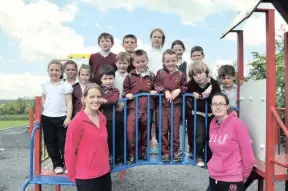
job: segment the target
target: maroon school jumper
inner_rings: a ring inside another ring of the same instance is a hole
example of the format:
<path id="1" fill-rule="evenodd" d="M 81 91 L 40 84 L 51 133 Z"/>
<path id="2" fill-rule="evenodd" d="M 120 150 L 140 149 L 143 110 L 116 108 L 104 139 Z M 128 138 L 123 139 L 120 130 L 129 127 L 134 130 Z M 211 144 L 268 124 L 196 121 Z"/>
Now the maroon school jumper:
<path id="1" fill-rule="evenodd" d="M 207 101 L 208 107 L 208 113 L 212 113 L 210 105 L 211 107 L 212 96 L 216 93 L 221 92 L 220 86 L 219 85 L 217 81 L 210 77 L 210 82 L 207 83 L 205 87 L 201 87 L 195 82 L 193 78 L 188 82 L 188 86 L 187 93 L 191 93 L 196 92 L 200 94 L 200 95 L 211 85 L 212 85 L 212 89 L 210 94 L 209 97 L 204 100 L 197 100 L 197 111 L 200 112 L 205 113 L 205 101 Z M 191 111 L 194 110 L 194 98 L 190 97 L 188 97 L 186 102 L 187 106 L 186 105 L 187 111 L 187 132 L 189 148 L 189 152 L 192 152 L 194 147 L 194 116 L 193 116 Z M 208 123 L 208 129 L 209 127 L 210 123 L 209 125 Z M 209 128 L 207 132 L 209 133 Z"/>
<path id="2" fill-rule="evenodd" d="M 93 82 L 95 82 L 99 85 L 101 85 L 100 77 L 101 69 L 105 64 L 113 66 L 116 72 L 116 67 L 115 60 L 116 54 L 110 52 L 108 56 L 104 57 L 98 52 L 99 53 L 92 54 L 89 59 L 89 64 L 91 68 L 94 75 L 94 79 Z"/>
<path id="3" fill-rule="evenodd" d="M 165 91 L 169 91 L 171 94 L 173 90 L 180 89 L 181 93 L 176 98 L 173 102 L 174 104 L 174 120 L 173 124 L 174 128 L 173 133 L 173 150 L 175 155 L 179 153 L 179 147 L 180 143 L 179 138 L 179 132 L 181 121 L 181 110 L 182 94 L 186 93 L 187 89 L 187 82 L 186 75 L 180 71 L 177 70 L 171 73 L 167 70 L 163 68 L 163 69 L 158 70 L 156 77 L 155 90 L 159 93 L 163 93 L 165 96 Z M 170 109 L 171 105 L 164 96 L 162 99 L 162 153 L 169 156 L 170 152 L 169 146 L 170 148 L 169 137 L 168 132 L 171 132 L 170 113 Z M 156 112 L 158 112 L 157 117 L 159 116 L 159 107 Z"/>
<path id="4" fill-rule="evenodd" d="M 73 85 L 72 99 L 73 107 L 72 117 L 74 117 L 81 109 L 83 107 L 81 99 L 82 95 L 82 90 L 80 85 L 79 82 Z"/>
<path id="5" fill-rule="evenodd" d="M 105 116 L 107 120 L 107 126 L 106 124 L 108 135 L 108 141 L 110 156 L 112 155 L 113 150 L 113 107 L 116 106 L 117 103 L 119 98 L 119 91 L 118 89 L 113 87 L 107 88 L 103 86 L 101 86 L 101 92 L 102 98 L 103 98 L 107 100 L 107 103 L 101 105 L 100 109 L 101 111 Z M 119 137 L 117 137 L 116 129 L 117 127 L 115 123 L 115 146 L 117 154 L 118 154 L 118 147 L 117 147 L 119 143 Z"/>
<path id="6" fill-rule="evenodd" d="M 153 73 L 147 70 L 147 74 L 143 77 L 142 77 L 137 73 L 135 69 L 130 72 L 132 73 L 127 75 L 123 83 L 123 97 L 130 93 L 134 95 L 141 93 L 148 93 L 154 89 L 154 81 L 155 77 Z M 138 98 L 138 122 L 139 142 L 138 146 L 140 155 L 144 153 L 147 146 L 147 132 L 148 114 L 147 112 L 148 100 L 147 96 L 143 96 Z M 129 155 L 134 157 L 136 152 L 135 147 L 136 117 L 136 99 L 132 100 L 128 101 L 128 105 L 129 111 L 127 126 L 128 142 Z M 155 109 L 155 105 L 153 97 L 151 95 L 150 100 L 150 121 L 149 128 L 151 128 L 152 120 L 152 114 L 151 110 Z"/>

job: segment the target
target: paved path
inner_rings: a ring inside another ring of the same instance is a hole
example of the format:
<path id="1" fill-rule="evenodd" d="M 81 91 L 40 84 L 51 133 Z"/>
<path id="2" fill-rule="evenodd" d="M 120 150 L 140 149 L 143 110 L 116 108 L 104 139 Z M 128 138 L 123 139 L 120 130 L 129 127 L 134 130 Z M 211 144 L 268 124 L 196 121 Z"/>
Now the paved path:
<path id="1" fill-rule="evenodd" d="M 208 184 L 208 176 L 206 170 L 190 166 L 138 166 L 140 167 L 135 167 L 129 170 L 122 183 L 121 184 L 116 173 L 112 175 L 113 183 L 113 191 L 188 191 L 205 191 Z M 24 128 L 17 128 L 1 131 L 0 132 L 0 137 L 2 140 L 5 150 L 3 153 L 6 158 L 3 158 L 0 154 L 0 191 L 18 191 L 28 177 L 29 169 L 29 144 L 27 130 Z M 280 191 L 284 190 L 283 183 L 277 183 L 275 189 L 275 190 Z M 44 186 L 42 191 L 53 191 L 55 187 L 51 186 Z M 247 191 L 257 191 L 257 183 L 255 182 Z M 75 187 L 63 187 L 63 191 L 76 191 Z M 31 185 L 27 190 L 33 190 Z"/>

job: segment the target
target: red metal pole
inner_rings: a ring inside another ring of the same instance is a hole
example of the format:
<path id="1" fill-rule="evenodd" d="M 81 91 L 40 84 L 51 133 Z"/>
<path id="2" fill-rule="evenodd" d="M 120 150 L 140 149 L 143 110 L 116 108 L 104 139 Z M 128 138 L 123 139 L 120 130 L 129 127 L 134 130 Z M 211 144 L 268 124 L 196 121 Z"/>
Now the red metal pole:
<path id="1" fill-rule="evenodd" d="M 243 30 L 238 30 L 237 33 L 237 63 L 238 73 L 238 77 L 237 82 L 238 80 L 237 89 L 237 102 L 238 110 L 239 110 L 238 114 L 240 117 L 240 87 L 242 83 L 243 80 L 244 82 L 244 51 Z"/>
<path id="2" fill-rule="evenodd" d="M 284 108 L 288 108 L 288 32 L 287 32 L 285 33 L 284 34 L 284 53 L 285 69 L 285 105 L 286 107 Z M 286 136 L 285 141 L 285 153 L 288 154 L 288 139 Z M 288 111 L 285 110 L 285 125 L 288 126 Z"/>
<path id="3" fill-rule="evenodd" d="M 276 108 L 276 76 L 275 53 L 275 10 L 269 9 L 264 12 L 266 12 L 266 94 L 267 98 L 266 103 L 266 149 L 265 170 L 266 174 L 265 181 L 265 190 L 270 191 L 274 191 L 274 182 L 273 177 L 275 172 L 275 168 L 274 164 L 270 161 L 271 157 L 273 160 L 275 156 L 275 144 L 276 140 L 274 140 L 276 136 L 275 135 L 276 131 L 275 130 L 276 124 L 271 111 L 272 108 Z"/>
<path id="4" fill-rule="evenodd" d="M 35 165 L 35 174 L 41 174 L 41 126 L 40 124 L 40 126 L 39 130 L 35 133 L 35 137 L 34 141 L 35 149 L 34 161 Z M 35 100 L 35 121 L 40 122 L 40 123 L 41 124 L 41 119 L 42 107 L 42 98 L 39 96 L 37 96 Z M 35 191 L 41 191 L 42 189 L 41 185 L 35 185 Z"/>

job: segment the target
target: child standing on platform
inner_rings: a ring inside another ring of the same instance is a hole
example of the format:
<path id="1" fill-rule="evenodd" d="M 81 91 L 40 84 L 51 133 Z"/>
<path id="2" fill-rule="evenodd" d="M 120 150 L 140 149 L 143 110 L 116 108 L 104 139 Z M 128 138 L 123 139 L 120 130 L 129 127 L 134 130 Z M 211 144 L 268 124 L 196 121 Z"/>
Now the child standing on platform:
<path id="1" fill-rule="evenodd" d="M 190 81 L 188 82 L 188 86 L 187 93 L 192 93 L 195 97 L 187 99 L 187 106 L 191 116 L 187 118 L 187 129 L 189 149 L 190 155 L 193 156 L 194 142 L 194 133 L 196 133 L 196 156 L 197 154 L 196 166 L 200 167 L 204 167 L 204 152 L 203 152 L 207 138 L 206 132 L 205 119 L 205 101 L 207 101 L 208 107 L 207 135 L 209 131 L 209 125 L 212 118 L 212 112 L 209 106 L 211 103 L 211 97 L 216 93 L 221 92 L 220 87 L 217 81 L 210 77 L 209 76 L 209 70 L 206 64 L 202 61 L 199 60 L 194 62 L 190 66 L 189 71 Z M 209 161 L 211 154 L 209 147 L 207 147 L 207 157 Z M 197 111 L 194 111 L 194 99 L 198 100 L 197 101 Z M 194 132 L 194 121 L 196 124 L 196 132 Z M 194 120 L 194 115 L 196 115 L 196 123 Z M 199 99 L 201 97 L 205 100 Z"/>
<path id="2" fill-rule="evenodd" d="M 83 106 L 81 98 L 82 98 L 82 94 L 86 86 L 93 78 L 93 74 L 89 65 L 83 64 L 80 68 L 78 74 L 79 82 L 73 85 L 72 100 L 73 106 L 73 110 L 72 117 L 73 117 L 80 111 Z"/>
<path id="3" fill-rule="evenodd" d="M 66 75 L 66 79 L 63 80 L 65 81 L 71 85 L 72 86 L 77 83 L 78 79 L 77 81 L 77 73 L 78 67 L 76 63 L 72 60 L 69 60 L 64 63 L 64 70 Z"/>
<path id="4" fill-rule="evenodd" d="M 183 74 L 187 75 L 187 62 L 183 60 L 182 56 L 185 51 L 185 47 L 183 42 L 180 40 L 176 40 L 172 43 L 171 48 L 172 49 L 176 52 L 178 60 L 177 65 L 178 70 L 182 72 Z M 179 132 L 180 140 L 180 153 L 182 153 L 181 148 L 182 150 L 182 133 L 181 133 L 183 128 L 184 128 L 181 122 L 180 124 L 180 128 Z M 188 79 L 186 75 L 186 79 L 188 82 Z M 183 151 L 183 155 L 184 153 L 186 151 Z M 182 114 L 182 109 L 181 112 Z M 185 132 L 186 134 L 186 129 Z"/>
<path id="5" fill-rule="evenodd" d="M 132 63 L 130 63 L 131 62 L 131 58 L 133 57 L 135 49 L 137 48 L 137 40 L 136 36 L 132 34 L 128 34 L 123 37 L 123 45 L 122 45 L 125 50 L 129 55 L 130 56 L 129 67 L 128 67 L 127 71 L 129 72 L 134 69 L 135 69 L 135 68 Z"/>
<path id="6" fill-rule="evenodd" d="M 100 100 L 101 105 L 100 109 L 105 116 L 107 120 L 108 142 L 111 161 L 112 163 L 113 147 L 113 107 L 117 105 L 119 98 L 119 91 L 117 88 L 113 87 L 115 76 L 115 72 L 113 67 L 108 65 L 107 65 L 102 68 L 102 73 L 100 74 L 101 86 L 101 93 L 102 97 Z M 115 152 L 116 150 L 115 156 L 116 160 L 119 160 L 120 154 L 120 150 L 119 146 L 120 146 L 118 130 L 118 124 L 115 123 Z"/>
<path id="7" fill-rule="evenodd" d="M 220 86 L 222 93 L 226 94 L 229 100 L 230 106 L 237 108 L 237 85 L 234 83 L 235 79 L 235 70 L 234 66 L 230 65 L 223 65 L 219 68 L 218 72 L 218 76 L 221 80 L 221 84 Z"/>
<path id="8" fill-rule="evenodd" d="M 129 155 L 128 164 L 132 164 L 136 160 L 135 156 L 136 152 L 135 145 L 136 119 L 136 101 L 132 96 L 141 93 L 150 93 L 153 95 L 157 93 L 154 89 L 154 84 L 155 76 L 147 67 L 148 62 L 148 58 L 147 53 L 143 50 L 136 50 L 133 58 L 132 62 L 135 67 L 126 77 L 123 84 L 123 97 L 129 98 L 128 105 L 129 111 L 127 129 L 128 139 L 128 143 Z M 149 99 L 145 96 L 141 96 L 143 97 L 139 97 L 138 114 L 138 119 L 139 141 L 139 159 L 146 160 L 147 136 L 147 128 L 151 127 L 151 125 L 147 126 L 148 122 L 148 116 L 150 113 L 150 120 L 152 124 L 152 112 L 155 107 L 153 97 L 150 97 L 150 103 L 147 103 Z M 151 112 L 147 113 L 147 104 L 150 104 L 150 111 Z"/>
<path id="9" fill-rule="evenodd" d="M 85 87 L 82 98 L 84 107 L 73 119 L 69 125 L 65 148 L 65 160 L 68 171 L 68 177 L 71 182 L 76 182 L 77 191 L 112 191 L 112 186 L 109 161 L 109 151 L 107 142 L 106 117 L 99 111 L 101 95 L 99 86 L 94 83 L 90 83 Z"/>
<path id="10" fill-rule="evenodd" d="M 115 60 L 116 54 L 112 53 L 110 50 L 114 44 L 114 39 L 112 35 L 108 33 L 102 33 L 98 38 L 98 44 L 102 50 L 99 52 L 91 55 L 89 59 L 89 64 L 91 68 L 94 75 L 94 79 L 93 82 L 95 82 L 99 85 L 101 84 L 100 75 L 102 68 L 105 65 L 110 65 L 116 70 Z"/>
<path id="11" fill-rule="evenodd" d="M 162 102 L 162 160 L 168 162 L 166 161 L 170 161 L 170 148 L 171 146 L 169 140 L 169 134 L 171 134 L 171 123 L 170 118 L 171 114 L 170 110 L 172 100 L 174 105 L 173 132 L 173 148 L 174 162 L 178 162 L 182 160 L 181 159 L 179 153 L 179 128 L 181 121 L 181 104 L 182 100 L 181 95 L 187 91 L 187 84 L 186 75 L 177 69 L 178 58 L 176 52 L 168 48 L 163 54 L 163 60 L 164 68 L 159 70 L 156 75 L 155 90 L 159 93 L 164 93 L 165 97 Z M 160 108 L 157 108 L 158 114 Z"/>
<path id="12" fill-rule="evenodd" d="M 72 90 L 73 92 L 72 86 L 62 80 L 63 76 L 64 68 L 62 64 L 59 60 L 52 60 L 48 65 L 48 72 L 50 80 L 43 84 L 42 85 L 42 103 L 43 109 L 42 113 L 41 120 L 44 136 L 44 142 L 46 146 L 48 154 L 52 161 L 54 173 L 59 174 L 64 172 L 63 168 L 65 167 L 64 161 L 64 148 L 65 144 L 66 134 L 67 127 L 71 119 L 72 115 Z"/>

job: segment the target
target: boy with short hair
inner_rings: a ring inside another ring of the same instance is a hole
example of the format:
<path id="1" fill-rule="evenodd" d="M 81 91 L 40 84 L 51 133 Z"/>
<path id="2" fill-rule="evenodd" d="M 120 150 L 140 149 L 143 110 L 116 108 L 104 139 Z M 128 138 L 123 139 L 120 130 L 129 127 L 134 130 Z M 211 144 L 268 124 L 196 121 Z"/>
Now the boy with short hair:
<path id="1" fill-rule="evenodd" d="M 133 164 L 136 160 L 135 156 L 136 152 L 135 146 L 136 118 L 136 99 L 133 99 L 133 95 L 141 93 L 151 93 L 151 95 L 155 95 L 157 93 L 154 88 L 155 75 L 147 68 L 148 62 L 148 58 L 147 53 L 143 50 L 136 50 L 132 59 L 132 62 L 135 68 L 127 75 L 124 81 L 123 86 L 123 97 L 129 98 L 128 105 L 129 111 L 127 123 L 128 144 L 129 156 L 128 160 L 128 164 Z M 147 127 L 148 117 L 147 108 L 148 96 L 143 96 L 138 98 L 138 121 L 139 143 L 138 145 L 139 149 L 139 159 L 146 160 L 147 136 Z M 151 128 L 152 118 L 152 112 L 155 107 L 155 105 L 153 97 L 150 97 L 150 103 L 148 103 L 150 106 L 150 121 L 149 128 Z"/>
<path id="2" fill-rule="evenodd" d="M 114 81 L 115 77 L 115 72 L 113 67 L 109 65 L 104 65 L 102 69 L 100 76 L 99 75 L 101 82 L 101 93 L 102 97 L 100 101 L 101 105 L 100 109 L 101 111 L 105 116 L 107 120 L 106 127 L 107 127 L 108 139 L 108 143 L 109 147 L 110 157 L 112 156 L 113 148 L 113 109 L 114 105 L 116 105 L 119 99 L 119 90 L 113 86 Z M 117 124 L 115 124 L 115 154 L 115 159 L 119 161 L 120 154 L 120 150 L 119 146 L 120 146 L 119 136 L 117 136 Z"/>
<path id="3" fill-rule="evenodd" d="M 223 65 L 219 68 L 218 73 L 218 77 L 220 78 L 221 82 L 220 88 L 222 93 L 226 94 L 229 100 L 230 105 L 233 107 L 237 108 L 237 86 L 234 82 L 235 80 L 235 70 L 234 66 L 230 65 Z"/>
<path id="4" fill-rule="evenodd" d="M 194 46 L 191 50 L 191 54 L 190 56 L 192 61 L 200 60 L 201 62 L 205 57 L 205 56 L 203 48 L 200 46 Z"/>
<path id="5" fill-rule="evenodd" d="M 173 111 L 174 115 L 173 124 L 173 154 L 172 152 L 174 162 L 178 162 L 182 160 L 179 153 L 180 150 L 179 145 L 180 145 L 179 138 L 179 130 L 181 122 L 181 107 L 182 99 L 181 95 L 187 91 L 187 82 L 185 74 L 178 70 L 177 66 L 178 60 L 177 54 L 171 49 L 167 49 L 163 54 L 163 68 L 159 70 L 156 75 L 155 90 L 159 93 L 164 93 L 165 97 L 162 100 L 162 146 L 162 161 L 166 162 L 170 161 L 170 147 L 171 147 L 169 139 L 169 132 L 171 135 L 171 123 L 170 119 L 171 111 L 170 113 L 171 102 L 173 101 L 174 106 Z M 157 112 L 157 118 L 159 115 L 159 106 Z"/>
<path id="6" fill-rule="evenodd" d="M 95 82 L 99 85 L 101 84 L 100 75 L 102 68 L 105 65 L 110 65 L 116 70 L 115 60 L 116 54 L 112 53 L 110 50 L 114 44 L 114 39 L 112 35 L 104 32 L 105 33 L 100 34 L 98 38 L 98 45 L 99 45 L 101 49 L 100 51 L 96 53 L 91 55 L 89 59 L 89 64 L 91 68 L 94 75 L 94 79 L 93 82 Z"/>
<path id="7" fill-rule="evenodd" d="M 122 45 L 126 52 L 131 56 L 133 55 L 133 53 L 137 47 L 137 39 L 135 35 L 131 34 L 128 34 L 124 36 L 123 39 L 123 43 Z"/>
<path id="8" fill-rule="evenodd" d="M 133 57 L 135 49 L 137 48 L 137 40 L 136 36 L 132 34 L 128 34 L 123 37 L 123 45 L 122 45 L 125 50 L 129 55 L 130 57 L 129 66 L 127 70 L 129 72 L 133 70 L 134 68 L 135 70 L 135 68 L 131 62 L 131 58 Z"/>

